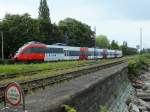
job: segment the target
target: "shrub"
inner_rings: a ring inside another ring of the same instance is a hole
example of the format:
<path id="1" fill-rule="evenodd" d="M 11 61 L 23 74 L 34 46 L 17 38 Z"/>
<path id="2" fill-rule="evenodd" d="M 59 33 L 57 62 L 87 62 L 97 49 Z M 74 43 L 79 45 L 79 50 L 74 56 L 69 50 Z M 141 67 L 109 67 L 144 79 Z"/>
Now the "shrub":
<path id="1" fill-rule="evenodd" d="M 106 106 L 100 106 L 100 111 L 98 112 L 109 112 Z"/>
<path id="2" fill-rule="evenodd" d="M 128 61 L 129 67 L 128 65 L 129 74 L 129 78 L 132 79 L 133 79 L 139 76 L 139 74 L 140 70 L 145 69 L 147 69 L 149 67 L 150 63 L 150 54 L 144 54 L 136 56 L 134 59 Z"/>
<path id="3" fill-rule="evenodd" d="M 69 106 L 70 105 L 63 105 L 64 108 L 66 112 L 77 112 L 74 108 Z"/>
<path id="4" fill-rule="evenodd" d="M 13 64 L 13 60 L 9 59 L 4 59 L 6 60 L 0 60 L 0 64 Z"/>
<path id="5" fill-rule="evenodd" d="M 126 101 L 126 105 L 127 103 L 128 107 L 131 102 L 132 104 L 132 97 L 130 95 Z"/>

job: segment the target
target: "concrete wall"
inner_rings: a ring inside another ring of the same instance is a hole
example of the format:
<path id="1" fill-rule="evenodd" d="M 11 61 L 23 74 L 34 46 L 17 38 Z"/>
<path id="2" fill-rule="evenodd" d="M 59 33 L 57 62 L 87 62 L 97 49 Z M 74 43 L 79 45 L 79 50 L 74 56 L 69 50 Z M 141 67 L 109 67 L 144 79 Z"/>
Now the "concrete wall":
<path id="1" fill-rule="evenodd" d="M 70 104 L 73 108 L 74 106 L 78 112 L 100 112 L 100 106 L 106 107 L 110 112 L 127 112 L 127 108 L 126 101 L 131 94 L 133 94 L 133 89 L 129 80 L 128 79 L 127 75 L 128 71 L 127 66 L 125 66 L 122 68 L 120 67 L 121 69 L 116 68 L 116 72 L 111 74 L 111 72 L 109 72 L 110 74 L 110 76 L 106 77 L 95 84 L 94 84 L 89 88 L 76 95 L 71 99 L 71 103 L 68 103 L 69 106 Z M 103 75 L 105 75 L 104 73 Z M 85 97 L 86 96 L 88 97 Z"/>
<path id="2" fill-rule="evenodd" d="M 105 106 L 111 112 L 127 112 L 127 108 L 126 103 L 127 98 L 133 93 L 133 89 L 127 76 L 128 71 L 127 67 L 127 63 L 125 63 L 116 66 L 99 71 L 83 76 L 71 81 L 63 83 L 63 84 L 52 87 L 47 89 L 43 91 L 27 97 L 27 110 L 29 110 L 29 112 L 62 112 L 64 111 L 62 107 L 63 104 L 66 104 L 70 106 L 75 108 L 78 112 L 100 112 L 100 106 Z"/>

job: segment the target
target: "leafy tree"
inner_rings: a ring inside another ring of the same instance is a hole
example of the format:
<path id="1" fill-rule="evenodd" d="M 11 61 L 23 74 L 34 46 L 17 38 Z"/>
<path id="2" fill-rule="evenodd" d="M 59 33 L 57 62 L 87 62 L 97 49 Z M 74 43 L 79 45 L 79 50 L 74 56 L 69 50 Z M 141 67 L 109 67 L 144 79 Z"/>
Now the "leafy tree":
<path id="1" fill-rule="evenodd" d="M 145 48 L 144 47 L 140 53 L 142 54 L 146 53 L 150 53 L 150 49 L 148 47 L 147 49 Z"/>
<path id="2" fill-rule="evenodd" d="M 53 24 L 52 27 L 52 34 L 51 34 L 53 38 L 51 38 L 47 41 L 51 41 L 48 43 L 63 43 L 64 41 L 64 36 L 62 32 L 56 24 Z"/>
<path id="3" fill-rule="evenodd" d="M 84 23 L 81 23 L 81 22 L 71 18 L 67 18 L 59 22 L 58 26 L 62 32 L 64 36 L 63 38 L 65 43 L 67 40 L 68 45 L 77 46 L 92 47 L 94 46 L 94 33 L 88 25 Z"/>
<path id="4" fill-rule="evenodd" d="M 123 41 L 123 45 L 121 47 L 123 54 L 123 55 L 127 55 L 127 52 L 128 46 L 126 41 Z"/>
<path id="5" fill-rule="evenodd" d="M 48 7 L 47 0 L 42 0 L 40 1 L 39 12 L 39 17 L 37 17 L 41 20 L 44 20 L 50 22 L 51 24 L 50 15 L 49 8 Z"/>
<path id="6" fill-rule="evenodd" d="M 133 55 L 138 53 L 137 49 L 136 48 L 128 47 L 128 45 L 126 41 L 124 41 L 122 46 L 121 47 L 123 54 L 124 55 Z"/>
<path id="7" fill-rule="evenodd" d="M 136 48 L 128 47 L 127 52 L 126 56 L 127 55 L 133 55 L 138 53 L 137 49 Z"/>
<path id="8" fill-rule="evenodd" d="M 46 0 L 42 0 L 40 1 L 39 12 L 39 17 L 38 15 L 39 23 L 39 40 L 42 42 L 51 44 L 49 43 L 51 43 L 50 39 L 51 41 L 52 35 L 52 26 L 50 18 L 50 14 L 49 9 L 47 3 L 47 1 Z M 47 41 L 48 40 L 50 41 Z"/>
<path id="9" fill-rule="evenodd" d="M 111 45 L 111 49 L 119 49 L 119 46 L 117 42 L 114 41 L 116 40 L 112 40 L 110 47 Z"/>
<path id="10" fill-rule="evenodd" d="M 6 58 L 9 57 L 10 54 L 14 54 L 16 50 L 20 47 L 25 43 L 29 41 L 36 40 L 37 34 L 37 29 L 36 31 L 38 24 L 37 20 L 31 18 L 29 14 L 18 15 L 14 15 L 6 14 L 4 20 L 2 21 L 1 28 L 4 34 L 4 53 Z"/>
<path id="11" fill-rule="evenodd" d="M 1 35 L 2 27 L 2 22 L 0 20 L 0 60 L 2 58 L 1 55 L 1 51 L 2 47 L 1 49 L 2 45 L 1 47 L 2 44 L 1 41 L 2 43 L 1 39 Z"/>
<path id="12" fill-rule="evenodd" d="M 110 48 L 110 44 L 108 38 L 104 35 L 100 35 L 96 37 L 96 46 L 100 48 Z"/>

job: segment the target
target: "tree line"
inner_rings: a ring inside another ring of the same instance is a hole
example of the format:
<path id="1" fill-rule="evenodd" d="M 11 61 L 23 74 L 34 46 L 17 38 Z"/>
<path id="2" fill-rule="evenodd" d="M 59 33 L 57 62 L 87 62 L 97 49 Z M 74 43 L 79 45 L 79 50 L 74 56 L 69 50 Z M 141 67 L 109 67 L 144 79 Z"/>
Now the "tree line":
<path id="1" fill-rule="evenodd" d="M 39 13 L 38 18 L 33 18 L 27 13 L 21 15 L 15 14 L 6 14 L 2 21 L 0 21 L 0 29 L 3 33 L 4 39 L 4 54 L 5 58 L 9 58 L 10 55 L 15 53 L 21 46 L 27 42 L 32 41 L 38 41 L 47 44 L 61 43 L 65 43 L 70 46 L 89 47 L 94 47 L 95 43 L 95 32 L 93 31 L 92 30 L 90 26 L 86 24 L 72 18 L 67 18 L 58 22 L 58 24 L 52 23 L 51 20 L 50 15 L 50 11 L 46 0 L 41 0 L 40 2 L 39 9 Z M 96 41 L 96 45 L 101 48 L 103 48 L 103 44 L 106 45 L 106 48 L 119 49 L 121 48 L 121 46 L 118 46 L 115 41 L 112 41 L 111 45 L 104 41 L 105 39 L 100 40 L 97 37 Z M 122 50 L 126 50 L 126 55 L 130 47 L 124 46 L 123 46 L 122 45 Z M 0 45 L 1 45 L 1 41 L 0 40 Z M 100 45 L 99 41 L 101 41 Z M 0 54 L 1 56 L 1 51 Z M 0 47 L 1 50 L 1 46 Z"/>
<path id="2" fill-rule="evenodd" d="M 122 45 L 119 45 L 117 41 L 113 40 L 111 41 L 107 38 L 108 37 L 104 35 L 100 35 L 96 37 L 96 46 L 100 48 L 108 49 L 121 50 L 122 50 L 124 56 L 125 55 L 133 55 L 138 53 L 138 50 L 135 48 L 129 47 L 126 41 L 123 41 Z"/>
<path id="3" fill-rule="evenodd" d="M 41 42 L 46 44 L 63 43 L 67 43 L 67 45 L 74 46 L 78 46 L 93 47 L 94 45 L 94 32 L 92 31 L 90 26 L 77 20 L 71 18 L 67 18 L 57 23 L 59 24 L 52 23 L 50 17 L 50 13 L 47 2 L 46 0 L 41 0 L 40 2 L 38 18 L 33 18 L 27 13 L 20 15 L 10 14 L 6 14 L 2 21 L 0 21 L 0 29 L 3 33 L 4 39 L 4 54 L 5 58 L 9 58 L 10 54 L 14 54 L 21 46 L 27 42 L 32 41 L 36 41 Z M 1 45 L 1 41 L 0 40 L 0 45 Z M 1 57 L 1 53 L 0 51 L 0 55 Z M 0 47 L 1 50 L 1 46 Z"/>

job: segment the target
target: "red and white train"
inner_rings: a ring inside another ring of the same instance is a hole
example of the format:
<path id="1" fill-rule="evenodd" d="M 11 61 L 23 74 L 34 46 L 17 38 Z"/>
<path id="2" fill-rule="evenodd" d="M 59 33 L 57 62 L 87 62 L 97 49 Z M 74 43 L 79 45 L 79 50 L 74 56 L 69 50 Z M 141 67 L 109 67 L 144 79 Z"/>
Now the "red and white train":
<path id="1" fill-rule="evenodd" d="M 38 61 L 42 62 L 47 61 L 67 60 L 85 60 L 99 58 L 97 59 L 104 58 L 113 58 L 122 57 L 122 51 L 118 50 L 100 49 L 96 48 L 80 47 L 76 47 L 60 45 L 56 44 L 57 45 L 48 45 L 38 42 L 36 42 L 32 41 L 34 42 L 29 42 L 22 46 L 16 53 L 14 57 L 15 62 L 16 61 L 25 62 Z"/>

